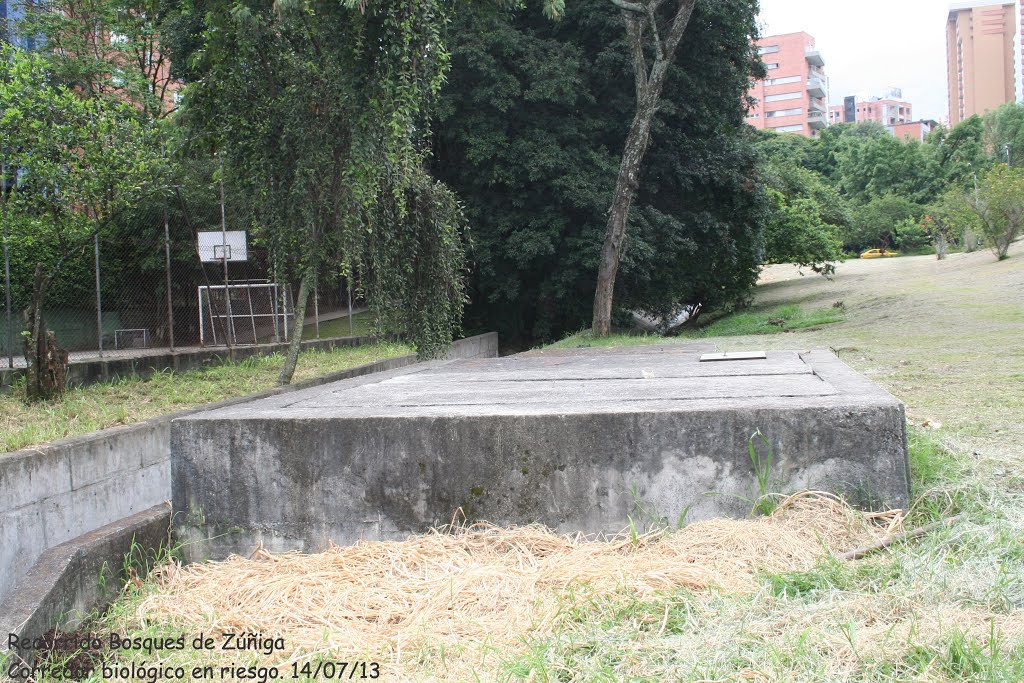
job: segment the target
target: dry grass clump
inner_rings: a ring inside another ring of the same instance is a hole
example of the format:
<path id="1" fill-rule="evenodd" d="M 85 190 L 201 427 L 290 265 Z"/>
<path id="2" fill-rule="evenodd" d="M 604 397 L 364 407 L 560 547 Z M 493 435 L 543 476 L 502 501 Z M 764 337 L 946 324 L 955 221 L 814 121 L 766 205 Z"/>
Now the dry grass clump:
<path id="1" fill-rule="evenodd" d="M 758 571 L 794 571 L 812 567 L 822 556 L 874 541 L 893 531 L 902 521 L 898 511 L 881 517 L 889 528 L 879 524 L 879 515 L 864 514 L 825 494 L 803 494 L 786 499 L 772 516 L 745 520 L 718 519 L 694 523 L 676 532 L 656 531 L 635 537 L 621 536 L 610 539 L 559 535 L 539 525 L 504 529 L 482 523 L 438 530 L 400 542 L 364 542 L 315 554 L 255 552 L 250 559 L 235 556 L 221 562 L 166 568 L 158 579 L 159 591 L 138 605 L 138 616 L 141 622 L 171 621 L 208 630 L 261 632 L 285 637 L 289 662 L 329 650 L 375 654 L 400 665 L 401 653 L 428 646 L 482 643 L 498 646 L 551 632 L 565 589 L 603 594 L 622 590 L 643 593 L 686 587 L 698 590 L 713 586 L 740 592 L 753 589 Z"/>

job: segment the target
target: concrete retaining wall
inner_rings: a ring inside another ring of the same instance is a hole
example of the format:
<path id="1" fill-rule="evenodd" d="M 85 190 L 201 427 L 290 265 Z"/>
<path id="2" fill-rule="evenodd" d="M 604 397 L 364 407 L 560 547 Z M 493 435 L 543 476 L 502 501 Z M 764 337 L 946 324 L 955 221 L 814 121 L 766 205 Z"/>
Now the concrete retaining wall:
<path id="1" fill-rule="evenodd" d="M 9 597 L 0 604 L 0 652 L 8 648 L 8 634 L 17 634 L 22 641 L 34 641 L 56 625 L 73 628 L 96 607 L 107 604 L 115 598 L 124 584 L 124 558 L 131 552 L 138 564 L 155 560 L 159 548 L 168 546 L 170 525 L 170 508 L 166 505 L 159 505 L 88 533 L 46 551 L 38 559 L 30 572 L 21 578 Z M 33 652 L 26 648 L 13 648 L 14 654 L 30 664 Z M 144 556 L 133 552 L 133 545 L 144 550 Z"/>
<path id="2" fill-rule="evenodd" d="M 138 424 L 66 439 L 0 456 L 0 602 L 43 552 L 93 530 L 167 501 L 171 498 L 170 453 L 170 422 L 175 418 L 345 379 L 407 366 L 417 362 L 414 355 L 387 359 L 282 388 L 277 388 L 195 409 L 158 417 Z M 498 350 L 497 333 L 490 333 L 454 342 L 449 358 L 495 357 Z"/>

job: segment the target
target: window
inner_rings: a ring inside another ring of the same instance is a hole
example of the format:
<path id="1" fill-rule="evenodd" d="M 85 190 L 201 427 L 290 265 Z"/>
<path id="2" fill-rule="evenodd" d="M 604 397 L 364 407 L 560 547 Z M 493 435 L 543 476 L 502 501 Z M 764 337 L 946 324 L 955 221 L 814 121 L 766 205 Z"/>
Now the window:
<path id="1" fill-rule="evenodd" d="M 773 85 L 777 85 L 793 83 L 799 82 L 804 79 L 800 76 L 788 76 L 786 77 L 782 77 L 766 80 L 765 83 L 766 86 Z"/>
<path id="2" fill-rule="evenodd" d="M 792 92 L 790 93 L 785 93 L 770 95 L 765 96 L 765 102 L 771 102 L 787 100 L 798 99 L 803 95 L 799 92 Z"/>
<path id="3" fill-rule="evenodd" d="M 126 35 L 115 31 L 110 33 L 110 42 L 113 44 L 125 44 L 129 41 Z"/>
<path id="4" fill-rule="evenodd" d="M 803 113 L 803 108 L 792 108 L 790 109 L 786 109 L 766 112 L 766 118 L 770 118 L 786 116 L 798 115 Z"/>
<path id="5" fill-rule="evenodd" d="M 766 70 L 774 70 L 779 68 L 779 64 L 777 63 L 765 63 L 765 66 Z"/>
<path id="6" fill-rule="evenodd" d="M 795 125 L 786 125 L 777 127 L 773 127 L 770 129 L 779 132 L 803 132 L 803 124 L 797 124 Z"/>
<path id="7" fill-rule="evenodd" d="M 759 47 L 758 52 L 759 55 L 778 53 L 780 49 L 778 45 L 772 45 L 768 46 L 763 46 Z"/>

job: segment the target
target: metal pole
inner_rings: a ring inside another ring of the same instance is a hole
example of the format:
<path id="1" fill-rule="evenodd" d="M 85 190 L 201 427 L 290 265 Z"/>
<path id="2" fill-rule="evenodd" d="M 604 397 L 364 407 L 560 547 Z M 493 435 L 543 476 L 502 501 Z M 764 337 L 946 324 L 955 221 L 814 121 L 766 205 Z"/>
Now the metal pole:
<path id="1" fill-rule="evenodd" d="M 225 199 L 223 177 L 223 164 L 221 164 L 222 172 L 222 176 L 220 180 L 220 195 L 222 226 L 222 256 L 224 271 L 224 277 L 225 287 L 224 292 L 227 321 L 226 343 L 230 353 L 233 340 L 235 336 L 234 332 L 230 298 L 229 281 L 228 260 L 226 234 L 226 216 Z"/>
<path id="2" fill-rule="evenodd" d="M 354 336 L 353 314 L 352 309 L 352 301 L 351 282 L 348 280 L 346 280 L 346 287 L 348 294 L 348 319 L 350 332 L 349 337 Z"/>
<path id="3" fill-rule="evenodd" d="M 103 348 L 102 311 L 101 289 L 100 272 L 100 254 L 98 232 L 94 237 L 95 271 L 96 302 L 97 312 L 97 327 L 98 341 L 99 357 L 103 358 Z"/>
<path id="4" fill-rule="evenodd" d="M 288 316 L 290 296 L 290 286 L 285 283 L 282 302 L 283 304 L 283 330 L 285 343 L 289 340 Z"/>
<path id="5" fill-rule="evenodd" d="M 280 326 L 278 302 L 278 284 L 275 282 L 273 286 L 273 293 L 271 294 L 274 329 L 274 334 L 275 342 L 280 342 Z"/>
<path id="6" fill-rule="evenodd" d="M 253 304 L 251 294 L 251 290 L 252 284 L 250 283 L 246 285 L 246 287 L 252 328 L 253 338 L 253 343 L 254 345 L 258 343 L 256 326 L 255 321 L 255 317 Z"/>
<path id="7" fill-rule="evenodd" d="M 5 279 L 6 317 L 7 331 L 7 335 L 8 367 L 13 369 L 13 351 L 14 345 L 12 315 L 9 256 L 8 247 L 8 237 L 6 221 L 4 225 L 3 244 Z"/>
<path id="8" fill-rule="evenodd" d="M 197 288 L 198 294 L 199 313 L 200 331 L 200 345 L 205 347 L 204 323 L 202 303 L 203 298 L 202 295 L 202 288 L 201 286 Z M 211 326 L 213 324 L 211 318 Z"/>
<path id="9" fill-rule="evenodd" d="M 318 293 L 317 280 L 315 277 L 314 282 L 314 308 L 315 326 L 315 330 L 316 338 L 320 339 L 319 311 L 318 302 Z"/>
<path id="10" fill-rule="evenodd" d="M 169 230 L 169 221 L 167 209 L 165 205 L 164 210 L 165 255 L 166 273 L 167 303 L 167 309 L 169 332 L 169 343 L 171 352 L 175 351 L 174 330 L 174 323 L 172 299 L 172 291 L 171 264 Z"/>

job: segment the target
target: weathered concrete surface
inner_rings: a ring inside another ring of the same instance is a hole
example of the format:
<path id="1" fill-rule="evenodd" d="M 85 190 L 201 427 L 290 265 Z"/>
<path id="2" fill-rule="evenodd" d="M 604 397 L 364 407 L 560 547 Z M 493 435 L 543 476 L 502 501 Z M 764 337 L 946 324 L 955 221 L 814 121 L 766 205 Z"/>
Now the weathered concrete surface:
<path id="1" fill-rule="evenodd" d="M 170 525 L 170 507 L 164 503 L 83 535 L 47 550 L 31 565 L 10 593 L 0 603 L 0 651 L 8 649 L 8 634 L 17 634 L 21 640 L 34 640 L 56 626 L 75 628 L 84 616 L 118 596 L 126 578 L 123 574 L 124 559 L 136 545 L 135 555 L 140 562 L 145 559 L 154 560 L 156 550 L 168 544 Z M 32 652 L 17 650 L 15 654 L 30 663 Z"/>
<path id="2" fill-rule="evenodd" d="M 501 524 L 539 522 L 567 531 L 614 532 L 626 526 L 629 517 L 662 516 L 674 521 L 688 507 L 688 520 L 748 513 L 758 490 L 747 439 L 759 428 L 773 444 L 772 490 L 782 492 L 811 488 L 841 491 L 860 503 L 903 508 L 908 502 L 908 469 L 903 405 L 827 352 L 770 352 L 765 360 L 698 363 L 700 348 L 666 346 L 545 352 L 498 359 L 431 363 L 178 419 L 171 424 L 173 499 L 177 525 L 190 541 L 217 538 L 193 545 L 196 555 L 219 556 L 260 543 L 271 549 L 317 549 L 362 538 L 398 537 L 449 522 L 458 507 L 471 517 Z"/>
<path id="3" fill-rule="evenodd" d="M 0 454 L 0 601 L 12 588 L 16 580 L 48 549 L 169 500 L 171 496 L 170 425 L 172 419 L 221 406 L 235 405 L 270 396 L 280 395 L 329 382 L 414 365 L 417 357 L 409 355 L 380 360 L 287 387 L 280 387 L 208 406 L 154 418 L 139 424 L 111 429 L 57 441 L 8 454 Z M 497 333 L 490 333 L 456 341 L 450 351 L 453 358 L 494 357 L 498 351 Z"/>

